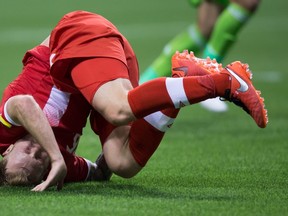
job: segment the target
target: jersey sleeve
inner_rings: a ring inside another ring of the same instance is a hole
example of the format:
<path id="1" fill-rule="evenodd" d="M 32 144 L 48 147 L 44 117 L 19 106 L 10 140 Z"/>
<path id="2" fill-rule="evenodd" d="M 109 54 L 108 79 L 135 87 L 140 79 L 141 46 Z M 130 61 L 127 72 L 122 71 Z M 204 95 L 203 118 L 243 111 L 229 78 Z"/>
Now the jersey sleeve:
<path id="1" fill-rule="evenodd" d="M 87 163 L 85 159 L 72 153 L 67 152 L 61 145 L 60 150 L 64 158 L 67 168 L 67 174 L 65 178 L 65 182 L 78 182 L 85 181 L 88 175 L 88 171 L 89 172 Z"/>
<path id="2" fill-rule="evenodd" d="M 6 110 L 6 105 L 9 98 L 8 96 L 13 93 L 11 93 L 11 88 L 6 88 L 3 95 L 2 101 L 0 107 L 0 135 L 1 133 L 0 140 L 0 146 L 1 150 L 0 153 L 2 154 L 7 147 L 8 147 L 6 144 L 16 143 L 15 142 L 22 137 L 27 133 L 25 129 L 21 126 L 13 121 L 9 116 Z"/>
<path id="3" fill-rule="evenodd" d="M 15 122 L 9 115 L 7 111 L 7 102 L 8 104 L 10 97 L 5 103 L 4 105 L 3 112 L 1 112 L 0 117 L 0 122 L 5 126 L 9 128 L 11 128 L 13 126 L 21 126 L 21 125 Z"/>

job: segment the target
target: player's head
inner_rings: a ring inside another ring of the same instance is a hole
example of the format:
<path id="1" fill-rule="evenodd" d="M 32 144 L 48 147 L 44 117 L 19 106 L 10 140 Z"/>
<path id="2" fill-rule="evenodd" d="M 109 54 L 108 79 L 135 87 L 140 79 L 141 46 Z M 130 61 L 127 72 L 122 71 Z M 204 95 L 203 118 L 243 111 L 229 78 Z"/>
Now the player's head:
<path id="1" fill-rule="evenodd" d="M 10 146 L 3 154 L 3 158 L 0 164 L 1 182 L 11 185 L 29 185 L 36 184 L 42 181 L 43 178 L 47 171 L 49 164 L 49 157 L 46 151 L 32 138 L 27 136 L 24 138 L 19 140 L 14 144 L 10 145 Z"/>

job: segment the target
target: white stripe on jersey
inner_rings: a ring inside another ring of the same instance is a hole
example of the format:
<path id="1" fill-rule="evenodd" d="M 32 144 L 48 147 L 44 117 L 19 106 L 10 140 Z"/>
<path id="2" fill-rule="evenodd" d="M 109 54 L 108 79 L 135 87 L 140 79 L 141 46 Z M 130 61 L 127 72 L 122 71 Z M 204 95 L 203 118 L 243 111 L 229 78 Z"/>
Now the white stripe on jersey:
<path id="1" fill-rule="evenodd" d="M 43 110 L 43 111 L 46 115 L 51 126 L 58 126 L 61 119 L 67 109 L 71 94 L 66 92 L 61 91 L 54 86 L 53 86 L 52 90 L 51 90 L 49 98 Z"/>
<path id="2" fill-rule="evenodd" d="M 174 122 L 175 119 L 165 115 L 161 112 L 160 111 L 153 113 L 143 118 L 147 121 L 147 122 L 160 131 L 164 132 L 168 130 Z"/>
<path id="3" fill-rule="evenodd" d="M 175 108 L 179 108 L 189 104 L 189 103 L 188 99 L 184 90 L 183 82 L 183 78 L 166 78 L 166 88 L 171 99 L 174 104 Z"/>
<path id="4" fill-rule="evenodd" d="M 7 105 L 8 101 L 12 98 L 10 98 L 5 102 L 4 109 L 4 115 L 6 119 L 8 122 L 9 123 L 12 125 L 16 126 L 20 126 L 22 125 L 18 124 L 14 121 L 13 120 L 9 115 L 7 111 Z"/>

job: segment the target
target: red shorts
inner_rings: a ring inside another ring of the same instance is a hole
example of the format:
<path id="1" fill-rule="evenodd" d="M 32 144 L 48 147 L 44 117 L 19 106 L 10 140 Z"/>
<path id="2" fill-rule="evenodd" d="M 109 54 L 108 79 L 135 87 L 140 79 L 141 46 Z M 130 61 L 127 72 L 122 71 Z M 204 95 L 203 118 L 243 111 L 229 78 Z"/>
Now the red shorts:
<path id="1" fill-rule="evenodd" d="M 134 87 L 138 85 L 138 80 L 139 76 L 137 59 L 129 43 L 113 24 L 103 17 L 99 15 L 83 11 L 76 11 L 65 15 L 59 22 L 51 33 L 49 46 L 51 55 L 50 58 L 50 73 L 56 85 L 60 90 L 73 93 L 80 92 L 73 80 L 71 73 L 74 67 L 74 78 L 80 82 L 77 84 L 84 88 L 86 84 L 98 83 L 97 86 L 89 86 L 94 94 L 96 89 L 104 83 L 117 78 L 128 78 Z M 90 62 L 82 64 L 83 60 Z M 87 96 L 89 101 L 91 101 L 91 96 Z M 83 74 L 82 68 L 86 72 Z M 85 78 L 85 83 L 82 82 Z"/>
<path id="2" fill-rule="evenodd" d="M 109 58 L 91 58 L 83 60 L 80 59 L 76 61 L 75 65 L 71 71 L 71 76 L 74 83 L 78 90 L 82 93 L 89 103 L 92 103 L 93 98 L 95 93 L 101 85 L 109 81 L 114 80 L 118 78 L 125 78 L 129 79 L 128 70 L 125 64 L 117 59 Z"/>
<path id="3" fill-rule="evenodd" d="M 90 103 L 95 93 L 100 86 L 109 81 L 119 78 L 129 78 L 133 87 L 138 86 L 139 72 L 137 58 L 132 48 L 127 40 L 118 30 L 113 24 L 103 17 L 99 15 L 83 11 L 76 11 L 65 15 L 56 26 L 51 33 L 50 40 L 50 73 L 56 86 L 61 90 L 73 93 L 82 93 Z M 94 114 L 90 116 L 91 126 L 95 133 L 99 135 L 102 144 L 115 126 L 106 121 L 98 112 L 93 111 Z"/>

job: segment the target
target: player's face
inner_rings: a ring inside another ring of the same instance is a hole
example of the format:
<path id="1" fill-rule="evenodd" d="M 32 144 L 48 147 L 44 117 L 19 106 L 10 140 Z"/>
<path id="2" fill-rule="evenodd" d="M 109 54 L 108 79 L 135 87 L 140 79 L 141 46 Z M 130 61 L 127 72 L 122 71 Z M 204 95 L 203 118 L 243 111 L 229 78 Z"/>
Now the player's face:
<path id="1" fill-rule="evenodd" d="M 47 152 L 37 143 L 32 140 L 22 139 L 17 141 L 14 145 L 11 145 L 4 156 L 7 161 L 6 169 L 6 173 L 19 173 L 24 171 L 27 174 L 28 180 L 27 184 L 32 184 L 41 182 L 44 176 L 47 171 L 49 164 L 49 158 Z"/>

